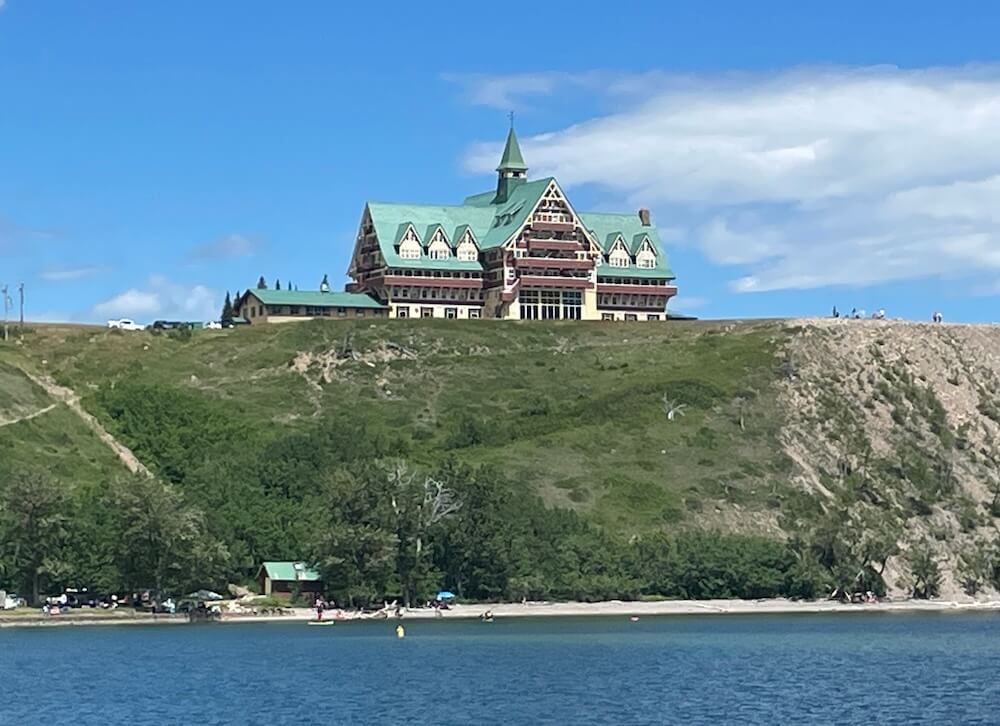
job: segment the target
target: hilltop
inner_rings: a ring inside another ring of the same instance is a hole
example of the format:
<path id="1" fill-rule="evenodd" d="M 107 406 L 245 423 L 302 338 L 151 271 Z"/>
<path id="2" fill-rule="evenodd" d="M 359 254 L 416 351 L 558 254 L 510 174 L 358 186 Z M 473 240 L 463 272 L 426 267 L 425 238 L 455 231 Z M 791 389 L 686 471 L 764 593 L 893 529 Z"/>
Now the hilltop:
<path id="1" fill-rule="evenodd" d="M 278 472 L 256 473 L 272 498 L 307 502 L 334 461 L 314 460 L 317 437 L 346 456 L 403 456 L 413 471 L 469 466 L 524 485 L 550 509 L 569 510 L 619 541 L 636 541 L 660 533 L 715 531 L 782 542 L 811 551 L 830 572 L 851 568 L 880 573 L 891 593 L 913 589 L 908 553 L 918 547 L 941 565 L 941 594 L 958 593 L 971 552 L 991 550 L 996 531 L 1000 419 L 997 373 L 1000 327 L 846 320 L 678 322 L 665 325 L 403 321 L 319 321 L 182 335 L 41 326 L 0 350 L 0 455 L 11 468 L 43 470 L 81 491 L 95 491 L 127 470 L 149 470 L 179 486 L 223 526 L 233 528 L 234 509 L 254 510 L 233 480 L 247 476 L 246 451 L 263 452 Z M 292 557 L 316 522 L 298 522 L 292 510 L 277 515 L 267 508 L 272 536 L 227 534 L 245 543 L 241 563 L 262 555 Z"/>

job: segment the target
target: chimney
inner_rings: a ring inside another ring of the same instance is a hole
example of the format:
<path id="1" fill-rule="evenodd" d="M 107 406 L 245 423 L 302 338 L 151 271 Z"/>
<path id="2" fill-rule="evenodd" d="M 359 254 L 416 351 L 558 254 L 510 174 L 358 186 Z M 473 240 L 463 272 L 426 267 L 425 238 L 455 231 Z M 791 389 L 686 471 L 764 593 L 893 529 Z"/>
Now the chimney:
<path id="1" fill-rule="evenodd" d="M 650 215 L 650 211 L 645 208 L 640 208 L 638 211 L 638 215 L 641 222 L 642 226 L 650 226 L 651 222 Z"/>

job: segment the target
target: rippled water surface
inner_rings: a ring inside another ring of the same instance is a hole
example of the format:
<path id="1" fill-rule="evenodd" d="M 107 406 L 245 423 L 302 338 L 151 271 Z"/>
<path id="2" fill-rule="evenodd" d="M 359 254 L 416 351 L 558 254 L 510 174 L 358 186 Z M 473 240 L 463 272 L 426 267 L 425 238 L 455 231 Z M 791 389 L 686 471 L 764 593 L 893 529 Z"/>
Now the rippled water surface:
<path id="1" fill-rule="evenodd" d="M 630 623 L 627 618 L 507 619 L 488 624 L 473 622 L 408 621 L 405 640 L 394 637 L 395 622 L 339 624 L 329 628 L 311 628 L 302 623 L 139 627 L 76 627 L 0 630 L 0 724 L 94 724 L 369 723 L 499 724 L 696 723 L 1000 723 L 1000 615 L 858 615 L 661 617 Z"/>

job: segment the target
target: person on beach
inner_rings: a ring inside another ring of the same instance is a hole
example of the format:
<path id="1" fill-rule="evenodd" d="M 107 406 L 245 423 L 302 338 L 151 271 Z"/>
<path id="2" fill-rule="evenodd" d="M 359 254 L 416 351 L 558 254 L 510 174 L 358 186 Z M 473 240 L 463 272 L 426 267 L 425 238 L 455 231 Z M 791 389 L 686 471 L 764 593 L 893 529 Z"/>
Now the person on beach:
<path id="1" fill-rule="evenodd" d="M 323 600 L 319 597 L 317 597 L 314 604 L 317 616 L 317 621 L 321 621 L 323 616 L 324 606 Z"/>

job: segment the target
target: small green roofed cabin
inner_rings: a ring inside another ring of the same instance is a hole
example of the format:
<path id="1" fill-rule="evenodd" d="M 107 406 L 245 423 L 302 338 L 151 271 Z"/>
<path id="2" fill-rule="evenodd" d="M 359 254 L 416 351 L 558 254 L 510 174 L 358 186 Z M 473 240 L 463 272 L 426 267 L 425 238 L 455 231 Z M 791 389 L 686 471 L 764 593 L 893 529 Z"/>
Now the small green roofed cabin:
<path id="1" fill-rule="evenodd" d="M 302 562 L 270 561 L 262 564 L 258 572 L 258 578 L 261 594 L 281 598 L 290 598 L 293 592 L 297 591 L 305 595 L 322 593 L 322 583 L 319 572 Z"/>
<path id="2" fill-rule="evenodd" d="M 288 322 L 319 318 L 376 318 L 388 316 L 388 307 L 369 294 L 352 292 L 331 292 L 325 278 L 318 291 L 276 290 L 261 288 L 246 290 L 235 303 L 234 312 L 251 324 Z"/>

